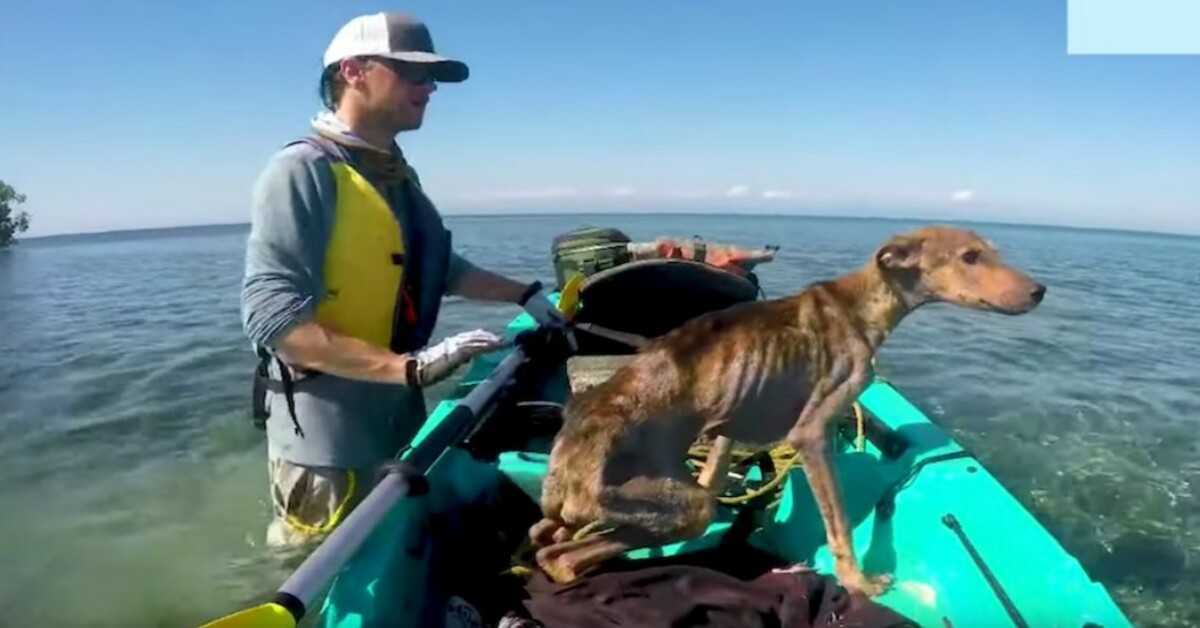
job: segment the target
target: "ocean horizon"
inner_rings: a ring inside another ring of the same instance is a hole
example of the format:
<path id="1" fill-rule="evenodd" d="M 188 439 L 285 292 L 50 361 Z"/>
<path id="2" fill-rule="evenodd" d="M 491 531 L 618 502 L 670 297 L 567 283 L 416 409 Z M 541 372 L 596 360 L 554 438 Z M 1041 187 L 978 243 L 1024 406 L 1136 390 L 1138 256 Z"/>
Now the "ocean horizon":
<path id="1" fill-rule="evenodd" d="M 657 211 L 653 212 L 623 211 L 570 212 L 552 211 L 442 212 L 443 218 L 471 218 L 542 217 L 551 216 L 574 217 L 612 217 L 652 215 L 709 217 L 713 216 L 791 218 L 799 219 L 892 222 L 908 224 L 949 224 L 980 227 L 993 226 L 1023 228 L 1052 229 L 1071 231 L 1091 231 L 1119 234 L 1142 234 L 1168 237 L 1189 238 L 1200 238 L 1200 224 L 1194 233 L 1171 232 L 1158 230 L 1060 224 L 1009 222 L 998 220 L 942 218 L 925 218 L 905 215 L 893 216 L 858 215 L 852 216 L 833 214 L 811 213 L 734 211 Z M 21 237 L 21 241 L 42 241 L 89 236 L 117 236 L 121 234 L 146 234 L 193 229 L 249 228 L 250 222 L 224 222 L 131 228 L 104 229 L 91 231 L 67 232 Z"/>

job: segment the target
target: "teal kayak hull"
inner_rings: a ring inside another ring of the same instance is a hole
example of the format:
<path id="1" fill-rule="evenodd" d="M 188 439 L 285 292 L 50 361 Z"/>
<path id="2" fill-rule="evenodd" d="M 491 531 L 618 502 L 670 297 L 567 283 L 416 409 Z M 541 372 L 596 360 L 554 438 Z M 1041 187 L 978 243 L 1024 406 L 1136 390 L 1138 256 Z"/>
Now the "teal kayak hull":
<path id="1" fill-rule="evenodd" d="M 840 438 L 835 462 L 857 554 L 867 573 L 891 573 L 894 585 L 876 600 L 924 626 L 1058 626 L 1078 628 L 1089 624 L 1111 628 L 1132 625 L 1102 586 L 1092 580 L 1072 555 L 981 464 L 890 383 L 877 378 L 863 392 L 858 401 L 877 420 L 909 444 L 901 456 L 890 458 L 868 441 L 862 451 Z M 431 574 L 468 567 L 438 565 L 426 542 L 437 513 L 450 511 L 455 505 L 484 499 L 503 482 L 514 484 L 536 502 L 549 457 L 542 451 L 506 451 L 495 461 L 479 461 L 461 449 L 450 449 L 428 473 L 430 492 L 419 498 L 400 501 L 335 578 L 318 619 L 328 628 L 352 628 L 377 625 L 425 626 L 446 615 L 446 598 Z M 769 513 L 769 521 L 750 535 L 749 543 L 790 562 L 807 564 L 824 573 L 832 573 L 833 560 L 826 545 L 823 526 L 802 471 L 794 468 L 786 478 L 778 506 Z M 631 552 L 629 558 L 658 558 L 715 547 L 733 523 L 734 513 L 724 509 L 703 536 L 685 542 Z M 459 389 L 460 394 L 485 377 L 503 356 L 492 355 L 475 362 Z M 542 381 L 544 398 L 563 400 L 567 391 L 563 374 Z M 448 399 L 435 408 L 417 441 L 448 414 L 455 400 Z M 510 333 L 528 328 L 532 322 L 522 315 L 511 324 Z"/>

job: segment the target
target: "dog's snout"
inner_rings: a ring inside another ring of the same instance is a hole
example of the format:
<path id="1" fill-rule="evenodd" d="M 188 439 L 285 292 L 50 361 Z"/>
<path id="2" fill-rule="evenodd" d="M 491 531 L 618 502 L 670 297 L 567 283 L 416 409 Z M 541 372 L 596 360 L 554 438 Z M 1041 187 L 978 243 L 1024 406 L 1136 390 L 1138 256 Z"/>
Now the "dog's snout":
<path id="1" fill-rule="evenodd" d="M 1036 284 L 1036 286 L 1032 292 L 1031 295 L 1032 300 L 1036 303 L 1040 303 L 1043 299 L 1045 295 L 1047 289 L 1045 285 L 1040 284 Z"/>

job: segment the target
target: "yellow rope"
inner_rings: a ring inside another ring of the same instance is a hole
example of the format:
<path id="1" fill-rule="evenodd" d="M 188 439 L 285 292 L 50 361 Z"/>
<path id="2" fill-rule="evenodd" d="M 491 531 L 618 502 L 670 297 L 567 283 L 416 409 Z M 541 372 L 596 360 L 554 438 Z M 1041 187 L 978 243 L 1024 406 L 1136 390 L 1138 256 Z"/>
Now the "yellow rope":
<path id="1" fill-rule="evenodd" d="M 865 422 L 863 410 L 859 403 L 855 401 L 852 406 L 856 418 L 857 430 L 857 434 L 855 440 L 855 445 L 858 452 L 865 452 Z"/>
<path id="2" fill-rule="evenodd" d="M 776 490 L 786 477 L 788 473 L 794 466 L 802 461 L 802 456 L 787 444 L 781 444 L 769 450 L 775 471 L 775 475 L 771 480 L 759 487 L 740 495 L 718 497 L 718 501 L 723 504 L 732 505 L 742 504 L 751 501 Z M 736 466 L 760 454 L 762 450 L 735 447 L 731 452 L 730 459 L 731 465 Z M 689 451 L 689 458 L 694 459 L 702 469 L 712 445 L 700 444 L 692 447 Z"/>
<path id="3" fill-rule="evenodd" d="M 347 470 L 348 484 L 346 495 L 324 525 L 309 525 L 291 514 L 286 515 L 288 525 L 305 534 L 312 535 L 318 535 L 330 532 L 340 523 L 350 502 L 356 491 L 356 476 L 354 470 Z"/>
<path id="4" fill-rule="evenodd" d="M 529 578 L 534 574 L 534 570 L 530 567 L 525 565 L 514 565 L 510 568 L 499 573 L 500 576 L 510 575 L 522 578 Z"/>
<path id="5" fill-rule="evenodd" d="M 719 502 L 726 505 L 734 505 L 746 503 L 774 491 L 787 476 L 792 467 L 802 460 L 801 454 L 796 452 L 786 445 L 782 445 L 772 450 L 772 459 L 776 458 L 775 450 L 784 449 L 794 452 L 782 465 L 776 465 L 776 473 L 772 479 L 760 487 L 749 491 L 741 495 L 725 497 L 718 497 Z"/>
<path id="6" fill-rule="evenodd" d="M 775 470 L 775 475 L 771 480 L 759 487 L 740 495 L 718 497 L 719 503 L 727 505 L 744 504 L 776 490 L 786 477 L 791 469 L 798 464 L 802 464 L 802 455 L 787 444 L 780 444 L 769 450 Z M 856 401 L 851 405 L 856 418 L 857 432 L 855 446 L 858 452 L 865 451 L 865 416 L 861 405 Z M 703 444 L 693 446 L 689 451 L 689 457 L 696 460 L 702 469 L 712 445 Z M 734 448 L 731 454 L 731 463 L 740 463 L 759 454 L 761 450 Z"/>

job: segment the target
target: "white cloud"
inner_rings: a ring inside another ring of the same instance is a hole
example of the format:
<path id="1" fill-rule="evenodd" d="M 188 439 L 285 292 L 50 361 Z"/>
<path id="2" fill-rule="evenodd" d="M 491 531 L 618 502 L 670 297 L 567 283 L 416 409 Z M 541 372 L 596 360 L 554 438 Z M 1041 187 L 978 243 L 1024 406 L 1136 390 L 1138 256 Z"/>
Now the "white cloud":
<path id="1" fill-rule="evenodd" d="M 789 199 L 794 197 L 794 192 L 790 190 L 776 189 L 770 189 L 762 191 L 762 199 Z"/>
<path id="2" fill-rule="evenodd" d="M 750 192 L 750 188 L 748 186 L 739 184 L 731 187 L 726 191 L 725 196 L 731 198 L 738 198 L 747 196 Z"/>
<path id="3" fill-rule="evenodd" d="M 951 199 L 953 202 L 962 203 L 968 202 L 974 199 L 975 195 L 975 191 L 972 189 L 959 189 L 952 192 Z"/>
<path id="4" fill-rule="evenodd" d="M 577 196 L 579 194 L 578 190 L 572 187 L 549 187 L 518 190 L 514 192 L 514 196 L 521 198 L 556 198 Z"/>
<path id="5" fill-rule="evenodd" d="M 675 200 L 694 200 L 710 198 L 714 195 L 712 191 L 708 191 L 693 189 L 672 189 L 664 192 L 660 195 L 664 198 Z"/>
<path id="6" fill-rule="evenodd" d="M 636 189 L 629 186 L 619 186 L 609 190 L 609 195 L 617 197 L 629 197 L 636 194 Z"/>

